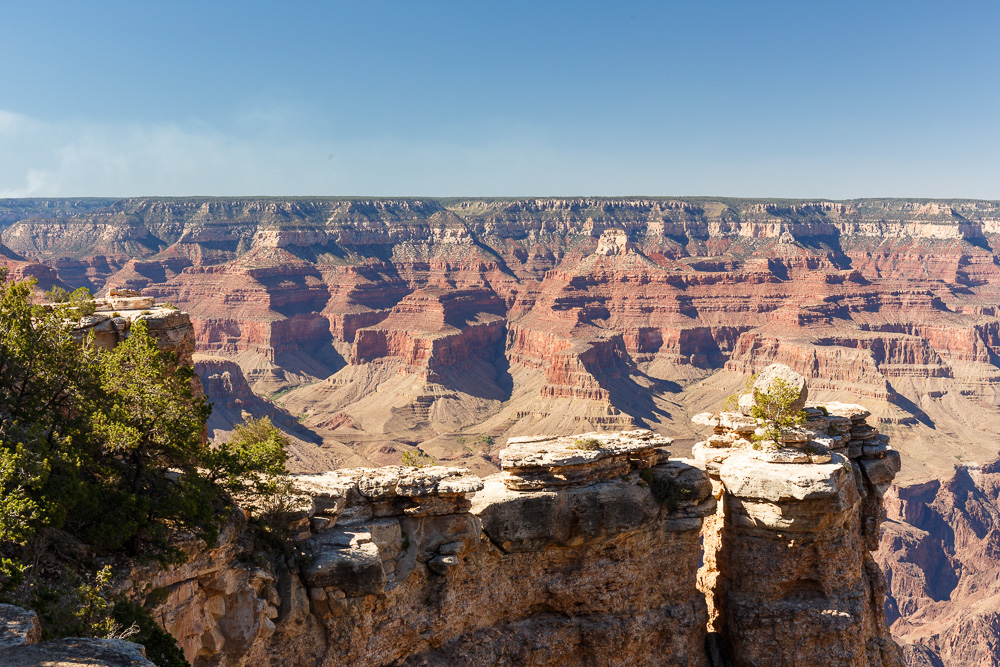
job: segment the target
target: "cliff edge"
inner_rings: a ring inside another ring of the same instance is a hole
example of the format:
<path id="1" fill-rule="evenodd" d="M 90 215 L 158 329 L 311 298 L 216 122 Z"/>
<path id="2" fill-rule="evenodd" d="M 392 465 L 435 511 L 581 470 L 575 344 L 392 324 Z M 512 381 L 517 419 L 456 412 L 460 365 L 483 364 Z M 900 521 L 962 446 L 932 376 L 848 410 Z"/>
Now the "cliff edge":
<path id="1" fill-rule="evenodd" d="M 345 469 L 295 477 L 300 494 L 289 516 L 290 543 L 267 558 L 253 547 L 241 522 L 230 525 L 217 546 L 170 570 L 135 570 L 127 583 L 178 640 L 193 665 L 714 665 L 813 665 L 902 666 L 901 652 L 889 636 L 882 610 L 886 584 L 870 553 L 877 546 L 883 494 L 899 467 L 899 456 L 865 420 L 868 412 L 858 405 L 807 406 L 807 423 L 781 433 L 777 442 L 752 440 L 759 423 L 738 411 L 699 415 L 695 422 L 713 427 L 709 438 L 695 447 L 695 459 L 670 459 L 668 439 L 645 430 L 560 437 L 538 436 L 512 438 L 500 455 L 502 472 L 482 479 L 462 468 L 440 466 Z"/>

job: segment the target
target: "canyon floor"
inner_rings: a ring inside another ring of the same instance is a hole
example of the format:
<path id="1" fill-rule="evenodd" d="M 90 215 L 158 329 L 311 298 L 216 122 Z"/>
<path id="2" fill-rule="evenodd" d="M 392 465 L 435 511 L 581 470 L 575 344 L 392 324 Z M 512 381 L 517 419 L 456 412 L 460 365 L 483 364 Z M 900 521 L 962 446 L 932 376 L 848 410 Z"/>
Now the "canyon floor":
<path id="1" fill-rule="evenodd" d="M 676 439 L 672 449 L 682 456 L 698 436 L 689 417 L 718 407 L 756 371 L 778 361 L 809 377 L 811 400 L 863 403 L 902 455 L 903 467 L 887 497 L 888 518 L 877 558 L 889 577 L 888 620 L 911 665 L 1000 664 L 1000 479 L 996 466 L 1000 418 L 1000 203 L 914 200 L 798 201 L 687 198 L 463 199 L 189 199 L 7 200 L 0 202 L 0 260 L 14 278 L 36 277 L 40 287 L 130 288 L 171 302 L 189 313 L 195 329 L 197 369 L 214 407 L 209 429 L 220 438 L 245 417 L 267 415 L 294 439 L 293 467 L 302 473 L 352 466 L 397 464 L 404 452 L 424 451 L 440 463 L 465 466 L 481 476 L 498 470 L 497 452 L 508 437 L 644 427 Z"/>

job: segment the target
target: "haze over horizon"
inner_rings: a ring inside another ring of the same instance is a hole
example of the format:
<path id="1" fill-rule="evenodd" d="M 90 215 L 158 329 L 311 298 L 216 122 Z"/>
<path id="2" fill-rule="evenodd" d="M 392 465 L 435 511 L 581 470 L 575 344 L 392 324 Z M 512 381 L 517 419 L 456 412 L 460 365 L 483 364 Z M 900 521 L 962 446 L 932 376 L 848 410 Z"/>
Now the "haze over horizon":
<path id="1" fill-rule="evenodd" d="M 262 2 L 205 6 L 186 1 L 160 5 L 107 1 L 86 6 L 62 1 L 6 6 L 0 56 L 10 65 L 0 76 L 0 197 L 88 196 L 409 195 L 419 196 L 698 195 L 842 199 L 884 197 L 1000 199 L 1000 130 L 994 116 L 1000 94 L 994 85 L 1000 49 L 992 34 L 1000 7 L 981 1 L 946 7 L 930 2 L 846 2 L 828 6 L 794 3 L 508 3 L 493 5 L 451 2 L 302 3 L 277 9 Z"/>

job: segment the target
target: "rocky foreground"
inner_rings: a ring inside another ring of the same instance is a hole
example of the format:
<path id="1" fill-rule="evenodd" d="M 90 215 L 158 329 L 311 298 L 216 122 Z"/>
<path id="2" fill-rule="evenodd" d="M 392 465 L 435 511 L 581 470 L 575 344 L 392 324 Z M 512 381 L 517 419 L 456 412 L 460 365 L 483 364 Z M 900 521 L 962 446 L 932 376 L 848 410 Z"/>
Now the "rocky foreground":
<path id="1" fill-rule="evenodd" d="M 885 667 L 903 665 L 902 652 L 890 637 L 883 613 L 885 581 L 870 552 L 877 547 L 883 495 L 899 468 L 899 455 L 864 423 L 869 411 L 854 404 L 807 407 L 809 420 L 800 428 L 780 433 L 778 441 L 749 440 L 759 423 L 738 411 L 698 415 L 696 423 L 712 427 L 712 435 L 695 447 L 695 459 L 669 458 L 670 440 L 646 430 L 512 439 L 500 453 L 502 472 L 482 479 L 462 468 L 440 466 L 345 469 L 296 477 L 297 495 L 289 515 L 289 545 L 268 558 L 249 551 L 243 522 L 234 520 L 217 546 L 172 569 L 135 567 L 119 587 L 149 604 L 194 665 L 692 665 L 811 665 Z M 11 617 L 0 655 L 6 665 L 82 648 L 68 641 L 37 644 L 37 626 L 28 613 L 0 609 Z M 142 656 L 122 643 L 90 643 L 91 657 L 73 653 L 74 664 L 140 665 Z M 131 650 L 116 663 L 104 653 Z"/>
<path id="2" fill-rule="evenodd" d="M 500 455 L 504 472 L 481 479 L 464 469 L 447 467 L 354 469 L 297 477 L 300 495 L 290 523 L 293 548 L 285 559 L 252 562 L 239 522 L 230 526 L 218 547 L 168 571 L 135 569 L 124 586 L 154 605 L 159 619 L 179 640 L 193 665 L 824 665 L 902 666 L 900 650 L 891 640 L 882 615 L 883 579 L 869 552 L 879 525 L 882 493 L 898 468 L 898 455 L 886 446 L 878 457 L 850 456 L 851 446 L 831 450 L 824 462 L 772 462 L 741 446 L 716 447 L 696 460 L 669 459 L 668 439 L 640 430 L 625 433 L 514 439 Z M 3 664 L 31 664 L 37 656 L 62 656 L 63 664 L 144 665 L 134 648 L 123 658 L 108 658 L 125 642 L 37 642 L 37 629 L 24 614 L 7 628 L 16 638 L 0 647 Z M 862 409 L 846 405 L 844 421 L 863 424 Z"/>

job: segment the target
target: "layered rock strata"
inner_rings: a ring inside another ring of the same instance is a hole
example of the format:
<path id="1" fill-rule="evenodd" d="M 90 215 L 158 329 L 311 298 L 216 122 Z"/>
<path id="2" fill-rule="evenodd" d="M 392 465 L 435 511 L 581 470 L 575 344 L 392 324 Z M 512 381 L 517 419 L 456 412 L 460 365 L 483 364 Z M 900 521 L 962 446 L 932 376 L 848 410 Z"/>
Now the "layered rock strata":
<path id="1" fill-rule="evenodd" d="M 224 533 L 221 545 L 178 568 L 157 572 L 134 571 L 129 583 L 156 604 L 156 614 L 195 665 L 492 665 L 500 663 L 528 665 L 708 665 L 704 647 L 707 617 L 704 597 L 696 588 L 702 518 L 716 510 L 707 476 L 689 462 L 667 459 L 668 439 L 637 431 L 513 442 L 504 457 L 510 464 L 505 472 L 482 479 L 463 469 L 450 467 L 351 469 L 295 477 L 302 495 L 291 517 L 292 555 L 257 567 L 240 557 L 242 533 L 236 526 Z M 677 500 L 666 504 L 656 493 L 666 487 L 686 490 Z"/>
<path id="2" fill-rule="evenodd" d="M 79 341 L 93 335 L 93 344 L 104 349 L 112 349 L 127 337 L 133 322 L 141 320 L 146 323 L 148 334 L 155 339 L 160 350 L 174 354 L 178 363 L 185 366 L 193 366 L 194 338 L 190 315 L 168 306 L 154 304 L 153 298 L 142 298 L 138 304 L 119 301 L 110 303 L 105 300 L 96 300 L 97 311 L 93 314 L 82 318 L 72 333 Z"/>
<path id="3" fill-rule="evenodd" d="M 883 611 L 886 588 L 884 576 L 870 553 L 878 548 L 884 493 L 900 468 L 899 456 L 866 420 L 869 412 L 860 406 L 830 403 L 805 407 L 807 418 L 802 427 L 780 431 L 777 441 L 765 439 L 770 433 L 742 412 L 705 413 L 695 416 L 694 422 L 714 427 L 708 439 L 695 445 L 694 456 L 706 466 L 720 501 L 718 514 L 706 525 L 706 559 L 698 580 L 708 595 L 714 633 L 713 649 L 736 665 L 902 666 L 902 654 L 889 635 Z"/>
<path id="4" fill-rule="evenodd" d="M 985 465 L 965 464 L 956 466 L 953 474 L 943 480 L 892 488 L 886 495 L 887 516 L 876 558 L 886 571 L 889 587 L 886 605 L 887 620 L 894 635 L 903 648 L 908 665 L 916 667 L 936 667 L 942 665 L 997 665 L 996 647 L 1000 646 L 1000 581 L 994 572 L 1000 553 L 1000 460 Z"/>
<path id="5" fill-rule="evenodd" d="M 459 467 L 347 469 L 294 477 L 301 494 L 289 509 L 290 548 L 262 560 L 239 520 L 229 525 L 217 546 L 168 571 L 137 568 L 123 585 L 145 600 L 195 665 L 700 665 L 902 665 L 880 615 L 884 584 L 868 553 L 881 496 L 899 460 L 888 446 L 881 456 L 845 456 L 854 441 L 845 432 L 822 462 L 782 463 L 768 460 L 750 446 L 698 446 L 701 463 L 667 457 L 670 440 L 641 429 L 629 432 L 512 439 L 500 455 L 503 472 L 482 479 Z M 800 451 L 828 446 L 814 441 L 834 423 L 862 427 L 866 412 L 856 406 L 838 406 L 805 425 L 812 438 L 787 443 Z M 713 436 L 745 435 L 758 425 L 741 414 L 721 413 L 700 419 L 718 425 Z"/>
<path id="6" fill-rule="evenodd" d="M 1000 338 L 996 300 L 999 285 L 1000 209 L 996 202 L 873 200 L 835 202 L 582 197 L 505 200 L 352 199 L 318 198 L 3 202 L 5 261 L 19 262 L 16 275 L 38 275 L 45 285 L 142 288 L 189 311 L 200 352 L 237 361 L 253 390 L 264 397 L 295 387 L 286 404 L 321 440 L 347 445 L 370 464 L 387 463 L 386 450 L 429 443 L 438 458 L 477 468 L 483 460 L 459 441 L 471 429 L 496 440 L 521 435 L 648 427 L 678 436 L 677 451 L 691 437 L 687 416 L 717 402 L 740 378 L 776 361 L 792 366 L 832 399 L 863 396 L 877 422 L 902 427 L 910 436 L 896 439 L 907 464 L 903 477 L 922 480 L 949 474 L 957 459 L 985 462 L 995 458 L 994 433 L 966 418 L 982 409 L 996 417 Z M 435 312 L 452 298 L 478 303 L 476 318 L 442 328 Z M 342 413 L 359 429 L 323 428 Z"/>

